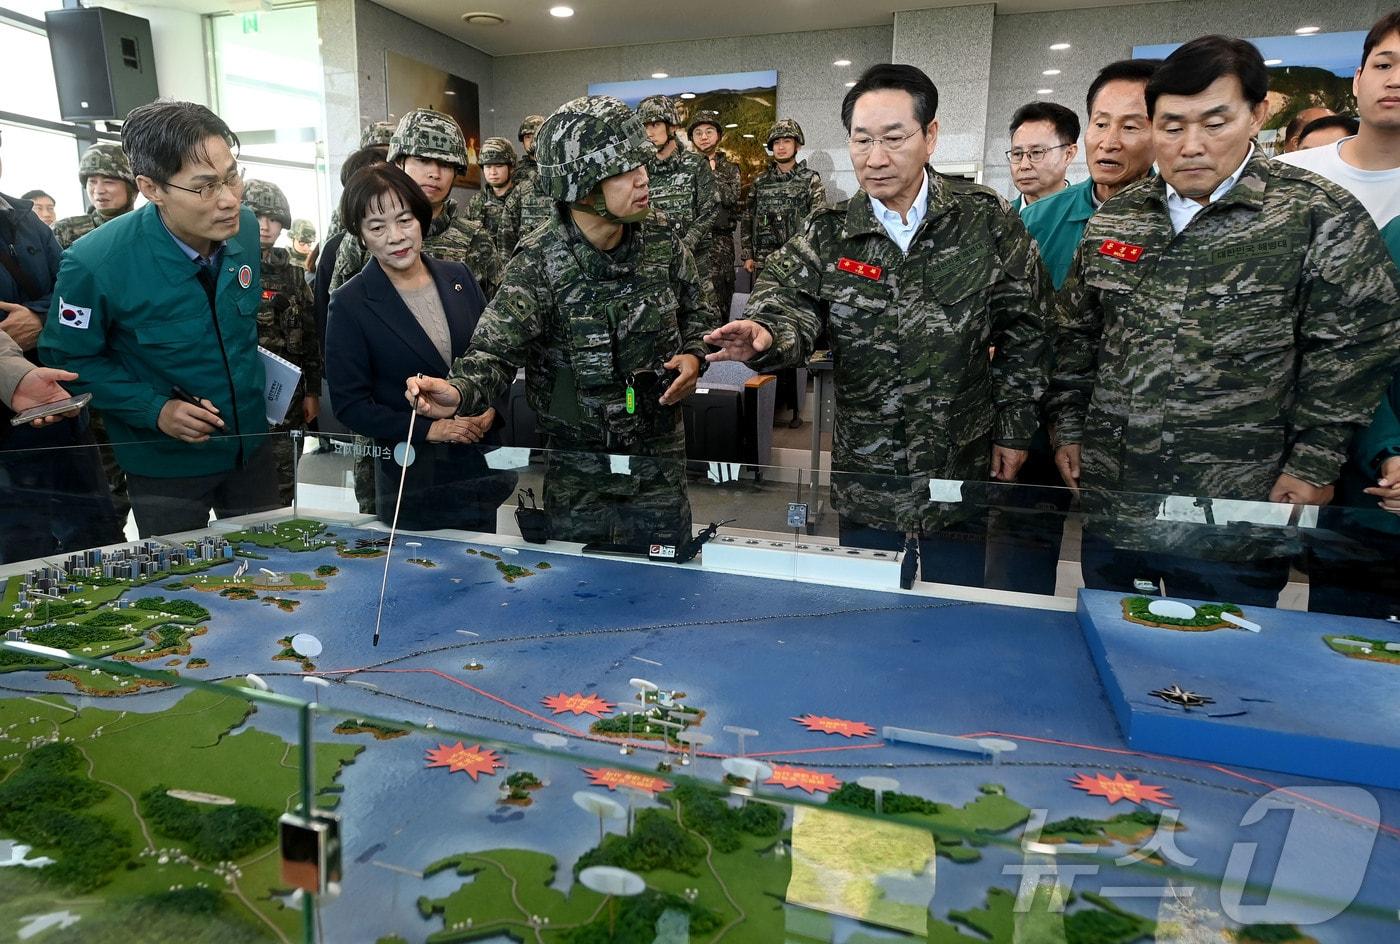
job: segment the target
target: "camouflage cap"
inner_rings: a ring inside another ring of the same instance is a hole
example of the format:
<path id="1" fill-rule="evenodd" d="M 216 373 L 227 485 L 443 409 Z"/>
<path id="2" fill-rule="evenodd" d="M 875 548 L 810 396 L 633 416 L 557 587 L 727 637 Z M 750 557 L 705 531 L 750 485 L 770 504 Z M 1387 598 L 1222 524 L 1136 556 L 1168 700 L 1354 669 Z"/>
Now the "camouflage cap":
<path id="1" fill-rule="evenodd" d="M 490 137 L 485 140 L 478 154 L 478 160 L 481 165 L 507 165 L 514 167 L 517 162 L 517 156 L 511 143 L 504 137 Z"/>
<path id="2" fill-rule="evenodd" d="M 80 160 L 79 175 L 80 182 L 85 186 L 89 177 L 94 175 L 111 177 L 122 180 L 134 188 L 136 184 L 135 177 L 127 157 L 120 144 L 103 142 L 92 145 L 84 152 Z"/>
<path id="3" fill-rule="evenodd" d="M 543 115 L 528 115 L 523 119 L 518 132 L 517 140 L 523 143 L 524 138 L 527 134 L 531 135 L 538 134 L 540 128 L 546 119 Z"/>
<path id="4" fill-rule="evenodd" d="M 637 110 L 637 117 L 644 123 L 662 121 L 670 125 L 680 124 L 676 105 L 674 100 L 668 96 L 662 95 L 655 95 L 642 100 L 639 104 Z"/>
<path id="5" fill-rule="evenodd" d="M 710 110 L 699 110 L 692 118 L 687 126 L 687 133 L 693 135 L 694 129 L 701 124 L 711 124 L 720 136 L 724 135 L 724 128 L 721 117 L 718 111 Z"/>
<path id="6" fill-rule="evenodd" d="M 787 137 L 795 139 L 798 145 L 805 144 L 804 136 L 800 125 L 794 119 L 784 118 L 775 122 L 770 129 L 765 143 L 769 148 L 777 138 Z"/>
<path id="7" fill-rule="evenodd" d="M 405 114 L 400 120 L 390 140 L 387 160 L 392 163 L 401 157 L 409 156 L 440 161 L 457 167 L 459 173 L 465 173 L 469 161 L 466 153 L 464 137 L 456 121 L 450 115 L 430 109 L 416 109 Z"/>
<path id="8" fill-rule="evenodd" d="M 259 216 L 266 216 L 280 223 L 285 228 L 290 228 L 292 224 L 289 204 L 283 191 L 275 184 L 264 180 L 250 179 L 245 182 L 242 203 Z"/>
<path id="9" fill-rule="evenodd" d="M 574 203 L 588 197 L 602 180 L 630 171 L 652 158 L 655 152 L 640 121 L 622 101 L 610 96 L 584 96 L 564 104 L 549 117 L 539 131 L 537 149 L 539 180 L 545 191 L 557 200 Z"/>
<path id="10" fill-rule="evenodd" d="M 295 242 L 308 243 L 312 243 L 316 240 L 317 232 L 315 226 L 310 220 L 302 219 L 297 219 L 292 224 L 290 228 L 291 237 Z"/>
<path id="11" fill-rule="evenodd" d="M 396 123 L 391 121 L 379 121 L 371 124 L 364 129 L 360 141 L 360 148 L 372 146 L 388 146 L 396 129 Z"/>

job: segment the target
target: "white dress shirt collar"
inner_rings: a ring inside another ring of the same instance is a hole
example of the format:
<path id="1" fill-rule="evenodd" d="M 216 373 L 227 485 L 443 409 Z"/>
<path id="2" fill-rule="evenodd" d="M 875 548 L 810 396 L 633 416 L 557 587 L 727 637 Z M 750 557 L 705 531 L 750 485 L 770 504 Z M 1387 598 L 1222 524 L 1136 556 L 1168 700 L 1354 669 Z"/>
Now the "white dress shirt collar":
<path id="1" fill-rule="evenodd" d="M 907 214 L 908 218 L 907 223 L 902 219 L 899 213 L 886 207 L 884 203 L 872 196 L 869 197 L 873 213 L 891 238 L 903 251 L 907 252 L 916 231 L 926 214 L 927 208 L 929 185 L 928 174 L 925 169 L 920 189 Z"/>

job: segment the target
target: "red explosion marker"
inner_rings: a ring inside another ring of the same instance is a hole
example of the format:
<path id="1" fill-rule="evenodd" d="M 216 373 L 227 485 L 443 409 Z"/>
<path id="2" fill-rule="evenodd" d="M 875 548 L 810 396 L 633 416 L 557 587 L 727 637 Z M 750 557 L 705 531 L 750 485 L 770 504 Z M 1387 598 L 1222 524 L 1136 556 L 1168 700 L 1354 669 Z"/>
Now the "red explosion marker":
<path id="1" fill-rule="evenodd" d="M 812 731 L 829 734 L 839 734 L 848 738 L 853 737 L 870 737 L 874 732 L 874 728 L 866 723 L 808 714 L 791 719 L 805 726 Z"/>
<path id="2" fill-rule="evenodd" d="M 587 714 L 600 718 L 612 711 L 615 705 L 593 694 L 585 695 L 581 693 L 567 694 L 561 693 L 543 698 L 542 703 L 557 715 L 572 711 L 575 716 Z"/>
<path id="3" fill-rule="evenodd" d="M 1092 776 L 1080 773 L 1068 781 L 1076 789 L 1081 790 L 1092 796 L 1101 796 L 1107 799 L 1112 806 L 1121 799 L 1130 801 L 1139 805 L 1149 802 L 1168 807 L 1173 806 L 1170 795 L 1162 787 L 1145 785 L 1139 780 L 1124 778 L 1121 773 L 1115 773 L 1112 780 L 1100 772 Z"/>
<path id="4" fill-rule="evenodd" d="M 495 770 L 505 766 L 494 751 L 483 749 L 479 744 L 467 749 L 460 740 L 455 745 L 449 746 L 444 744 L 426 752 L 427 768 L 447 767 L 450 772 L 466 772 L 475 783 L 481 773 L 495 775 Z"/>
<path id="5" fill-rule="evenodd" d="M 646 791 L 653 794 L 670 789 L 671 784 L 664 779 L 614 768 L 586 768 L 580 768 L 589 776 L 591 785 L 604 786 L 613 791 L 620 787 Z"/>
<path id="6" fill-rule="evenodd" d="M 840 787 L 842 782 L 830 774 L 795 766 L 773 765 L 773 775 L 765 783 L 791 789 L 800 789 L 813 796 L 816 792 L 830 793 Z"/>

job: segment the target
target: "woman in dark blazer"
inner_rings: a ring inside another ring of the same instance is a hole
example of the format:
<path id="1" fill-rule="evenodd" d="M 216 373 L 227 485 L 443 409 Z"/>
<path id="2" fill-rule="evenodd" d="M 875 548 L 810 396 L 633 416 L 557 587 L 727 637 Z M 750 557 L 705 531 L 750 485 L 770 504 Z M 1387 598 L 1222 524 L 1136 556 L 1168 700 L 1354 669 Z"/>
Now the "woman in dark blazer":
<path id="1" fill-rule="evenodd" d="M 360 170 L 349 181 L 342 196 L 341 213 L 349 238 L 359 238 L 371 257 L 365 268 L 331 295 L 326 338 L 326 371 L 333 413 L 348 428 L 375 441 L 376 506 L 381 520 L 392 520 L 402 468 L 392 453 L 407 437 L 411 409 L 403 394 L 405 379 L 420 373 L 443 377 L 453 358 L 466 350 L 486 300 L 470 270 L 461 263 L 430 258 L 422 253 L 422 237 L 431 219 L 431 206 L 416 184 L 398 167 L 380 164 Z M 415 455 L 405 478 L 398 526 L 411 530 L 449 528 L 494 533 L 497 508 L 515 491 L 516 475 L 489 470 L 483 454 L 499 445 L 497 409 L 476 416 L 415 422 L 412 444 Z"/>

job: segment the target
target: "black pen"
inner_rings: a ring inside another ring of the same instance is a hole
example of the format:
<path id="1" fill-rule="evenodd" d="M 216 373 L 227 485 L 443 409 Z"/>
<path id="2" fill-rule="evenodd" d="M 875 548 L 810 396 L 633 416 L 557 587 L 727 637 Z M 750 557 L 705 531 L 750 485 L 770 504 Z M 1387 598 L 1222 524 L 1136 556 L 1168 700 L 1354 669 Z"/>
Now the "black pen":
<path id="1" fill-rule="evenodd" d="M 172 398 L 203 409 L 207 409 L 201 399 L 193 395 L 177 384 L 171 386 L 171 394 Z M 217 427 L 210 435 L 216 435 L 224 432 L 223 427 Z"/>

